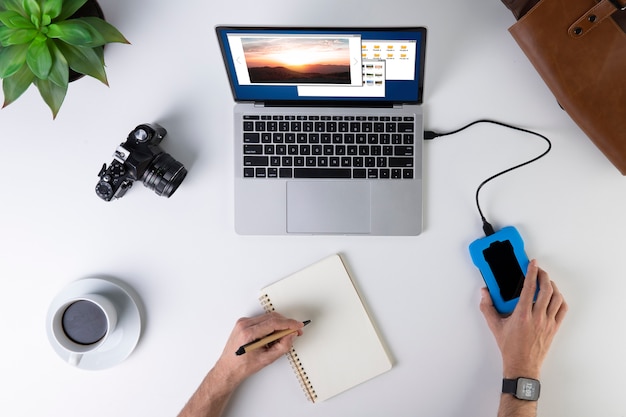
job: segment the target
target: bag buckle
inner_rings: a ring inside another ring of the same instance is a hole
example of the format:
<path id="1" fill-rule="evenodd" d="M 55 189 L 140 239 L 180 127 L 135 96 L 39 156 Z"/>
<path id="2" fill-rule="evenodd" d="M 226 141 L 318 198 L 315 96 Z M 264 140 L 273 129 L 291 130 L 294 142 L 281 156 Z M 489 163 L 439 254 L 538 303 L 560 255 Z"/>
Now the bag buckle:
<path id="1" fill-rule="evenodd" d="M 623 6 L 618 0 L 610 0 L 610 1 L 618 10 L 622 11 L 626 10 L 626 2 Z"/>

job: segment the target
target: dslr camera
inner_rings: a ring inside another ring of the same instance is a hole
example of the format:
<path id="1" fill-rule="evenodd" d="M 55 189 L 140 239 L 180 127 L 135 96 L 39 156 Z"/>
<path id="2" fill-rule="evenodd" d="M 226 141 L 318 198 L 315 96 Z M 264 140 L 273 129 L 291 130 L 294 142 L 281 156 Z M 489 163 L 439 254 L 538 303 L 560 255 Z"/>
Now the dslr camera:
<path id="1" fill-rule="evenodd" d="M 157 124 L 143 124 L 136 127 L 128 136 L 127 140 L 118 147 L 113 155 L 114 159 L 108 167 L 104 163 L 98 175 L 100 179 L 95 188 L 96 194 L 105 201 L 109 201 L 114 198 L 121 198 L 136 180 L 141 180 L 144 185 L 160 196 L 170 197 L 180 185 L 187 174 L 186 168 L 158 146 L 167 133 L 166 129 Z"/>

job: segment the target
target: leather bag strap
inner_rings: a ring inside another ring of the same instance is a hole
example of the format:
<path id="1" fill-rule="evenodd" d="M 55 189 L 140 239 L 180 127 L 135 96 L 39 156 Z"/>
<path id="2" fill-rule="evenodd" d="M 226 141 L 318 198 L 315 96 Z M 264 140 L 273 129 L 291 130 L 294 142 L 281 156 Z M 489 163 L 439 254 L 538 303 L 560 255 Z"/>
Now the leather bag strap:
<path id="1" fill-rule="evenodd" d="M 580 38 L 584 36 L 596 27 L 607 18 L 617 11 L 626 9 L 626 0 L 602 0 L 588 11 L 569 27 L 568 32 L 571 37 L 576 38 Z"/>

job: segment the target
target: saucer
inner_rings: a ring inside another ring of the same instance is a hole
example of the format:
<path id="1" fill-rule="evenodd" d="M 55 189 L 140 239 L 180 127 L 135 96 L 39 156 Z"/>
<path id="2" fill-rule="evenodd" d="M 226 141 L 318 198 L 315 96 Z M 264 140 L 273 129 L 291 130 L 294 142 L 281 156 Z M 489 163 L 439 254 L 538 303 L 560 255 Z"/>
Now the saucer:
<path id="1" fill-rule="evenodd" d="M 69 299 L 92 293 L 100 294 L 108 298 L 116 308 L 118 316 L 118 321 L 114 331 L 99 348 L 82 356 L 77 368 L 88 370 L 99 370 L 109 368 L 122 362 L 132 353 L 136 346 L 140 337 L 142 329 L 142 314 L 140 300 L 136 293 L 126 284 L 116 279 L 100 277 L 92 277 L 75 281 L 63 289 L 53 300 L 49 308 L 46 321 L 47 336 L 52 346 L 56 352 L 65 362 L 69 361 L 70 354 L 57 343 L 52 333 L 52 320 L 56 311 Z"/>

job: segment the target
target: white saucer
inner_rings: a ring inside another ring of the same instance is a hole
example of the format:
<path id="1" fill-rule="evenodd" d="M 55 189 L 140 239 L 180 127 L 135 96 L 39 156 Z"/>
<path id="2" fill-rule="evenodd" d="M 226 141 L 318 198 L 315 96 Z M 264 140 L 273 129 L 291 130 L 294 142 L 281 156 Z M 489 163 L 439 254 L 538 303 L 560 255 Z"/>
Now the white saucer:
<path id="1" fill-rule="evenodd" d="M 109 337 L 97 350 L 84 354 L 77 367 L 86 370 L 99 370 L 109 368 L 122 362 L 130 355 L 136 346 L 140 337 L 142 329 L 142 307 L 138 296 L 128 285 L 116 279 L 107 277 L 95 277 L 77 280 L 66 287 L 54 298 L 49 308 L 46 321 L 46 329 L 48 338 L 53 348 L 64 361 L 68 362 L 70 354 L 56 342 L 52 333 L 52 319 L 56 311 L 69 299 L 83 295 L 94 293 L 104 295 L 114 304 L 117 310 L 118 320 L 114 331 Z"/>

